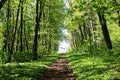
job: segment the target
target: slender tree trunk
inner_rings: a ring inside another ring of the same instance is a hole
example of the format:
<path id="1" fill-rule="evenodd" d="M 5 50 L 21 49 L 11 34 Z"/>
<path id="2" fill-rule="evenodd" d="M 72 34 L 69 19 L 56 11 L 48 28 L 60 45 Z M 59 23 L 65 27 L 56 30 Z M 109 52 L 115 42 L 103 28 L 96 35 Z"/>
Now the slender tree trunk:
<path id="1" fill-rule="evenodd" d="M 106 44 L 108 48 L 108 49 L 112 49 L 112 44 L 109 33 L 107 27 L 106 20 L 103 12 L 101 11 L 99 11 L 98 14 L 99 20 L 101 24 L 102 30 Z"/>
<path id="2" fill-rule="evenodd" d="M 87 39 L 87 35 L 86 30 L 87 29 L 85 23 L 86 22 L 83 22 L 84 34 L 84 38 Z"/>
<path id="3" fill-rule="evenodd" d="M 13 32 L 13 36 L 12 40 L 11 47 L 8 57 L 8 62 L 11 62 L 11 58 L 13 53 L 14 44 L 16 36 L 17 29 L 18 23 L 19 13 L 21 0 L 20 0 L 17 11 L 16 21 L 15 26 Z"/>
<path id="4" fill-rule="evenodd" d="M 5 51 L 7 48 L 8 43 L 9 31 L 9 26 L 10 22 L 9 24 L 10 20 L 10 0 L 8 0 L 7 11 L 7 26 L 4 36 L 4 45 L 2 50 Z M 8 48 L 8 50 L 9 50 L 9 49 Z"/>
<path id="5" fill-rule="evenodd" d="M 37 54 L 38 42 L 38 34 L 39 22 L 39 8 L 38 10 L 39 4 L 39 0 L 36 0 L 36 20 L 35 33 L 34 39 L 33 50 L 33 59 L 36 60 L 37 58 Z"/>
<path id="6" fill-rule="evenodd" d="M 51 32 L 49 35 L 49 43 L 47 44 L 49 44 L 48 48 L 48 52 L 51 53 L 52 45 L 52 41 L 51 43 L 52 37 Z"/>
<path id="7" fill-rule="evenodd" d="M 29 52 L 29 50 L 28 43 L 29 45 L 28 40 L 26 33 L 25 20 L 24 22 L 24 35 L 25 37 L 24 42 L 24 46 L 25 46 L 27 51 Z"/>
<path id="8" fill-rule="evenodd" d="M 90 17 L 91 21 L 90 19 L 91 28 L 92 38 L 93 42 L 95 42 L 95 33 L 94 32 L 95 28 L 93 20 L 93 13 L 91 8 L 90 10 Z"/>
<path id="9" fill-rule="evenodd" d="M 119 10 L 117 11 L 118 17 L 118 24 L 120 27 L 120 11 Z M 114 0 L 115 3 L 117 3 L 117 0 Z"/>
<path id="10" fill-rule="evenodd" d="M 90 50 L 91 52 L 92 50 L 92 38 L 93 40 L 92 36 L 93 36 L 91 31 L 90 28 L 91 27 L 86 28 L 89 29 L 87 31 L 89 38 Z"/>
<path id="11" fill-rule="evenodd" d="M 72 34 L 72 39 L 73 47 L 75 48 L 76 47 L 75 36 L 73 35 L 75 35 L 73 31 Z"/>
<path id="12" fill-rule="evenodd" d="M 38 35 L 39 27 L 39 23 L 41 20 L 43 8 L 44 4 L 43 6 L 43 2 L 44 1 L 40 0 L 40 12 L 38 8 L 39 8 L 39 0 L 37 0 L 36 3 L 36 20 L 35 33 L 34 39 L 33 50 L 33 60 L 37 60 L 37 56 L 38 46 Z"/>
<path id="13" fill-rule="evenodd" d="M 117 10 L 118 16 L 118 24 L 120 28 L 120 12 L 118 11 Z"/>
<path id="14" fill-rule="evenodd" d="M 77 48 L 79 45 L 79 41 L 78 43 L 79 38 L 77 37 L 79 37 L 77 31 L 75 29 L 73 32 L 74 36 L 74 40 Z"/>
<path id="15" fill-rule="evenodd" d="M 22 38 L 23 28 L 23 0 L 21 2 L 21 14 L 20 27 L 20 52 L 24 51 L 23 50 L 23 42 Z"/>
<path id="16" fill-rule="evenodd" d="M 79 23 L 78 24 L 79 28 L 78 26 L 81 37 L 81 41 L 83 45 L 84 35 L 82 29 Z"/>
<path id="17" fill-rule="evenodd" d="M 7 0 L 0 0 L 0 11 L 1 9 Z"/>
<path id="18" fill-rule="evenodd" d="M 20 25 L 17 30 L 17 35 L 16 40 L 17 38 L 16 43 L 17 43 L 16 47 L 16 51 L 19 51 L 20 49 Z"/>
<path id="19" fill-rule="evenodd" d="M 96 29 L 95 24 L 94 25 L 95 17 L 92 9 L 90 9 L 90 18 L 91 30 L 92 36 L 92 40 L 96 48 L 97 47 L 96 38 L 97 40 L 96 31 L 95 33 Z"/>

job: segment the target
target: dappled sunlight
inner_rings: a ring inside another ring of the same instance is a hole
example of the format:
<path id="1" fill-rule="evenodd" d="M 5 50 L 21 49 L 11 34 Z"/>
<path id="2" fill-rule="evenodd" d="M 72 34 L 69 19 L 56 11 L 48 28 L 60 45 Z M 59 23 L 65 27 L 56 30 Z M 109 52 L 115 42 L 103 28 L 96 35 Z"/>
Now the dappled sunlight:
<path id="1" fill-rule="evenodd" d="M 120 0 L 0 0 L 0 80 L 57 80 L 120 80 Z"/>
<path id="2" fill-rule="evenodd" d="M 0 75 L 1 73 L 0 78 L 2 80 L 17 80 L 15 79 L 20 80 L 30 80 L 35 78 L 41 74 L 44 70 L 48 68 L 48 67 L 57 57 L 58 56 L 54 57 L 48 57 L 40 59 L 37 61 L 29 62 L 19 63 L 19 65 L 16 63 L 12 63 L 2 64 L 0 67 Z"/>
<path id="3" fill-rule="evenodd" d="M 48 69 L 44 72 L 43 73 L 37 80 L 76 80 L 73 73 L 72 74 L 72 70 L 69 65 L 69 61 L 70 60 L 66 59 L 67 58 L 63 56 L 66 54 L 61 54 L 59 58 L 53 63 L 52 64 Z"/>
<path id="4" fill-rule="evenodd" d="M 107 80 L 111 78 L 112 79 L 116 78 L 116 76 L 119 80 L 120 76 L 119 78 L 120 74 L 118 69 L 116 72 L 116 68 L 119 69 L 120 67 L 119 68 L 119 63 L 116 63 L 116 61 L 113 61 L 119 58 L 117 58 L 115 59 L 115 56 L 109 56 L 109 59 L 107 55 L 101 54 L 99 55 L 98 53 L 97 55 L 93 54 L 80 54 L 76 56 L 77 55 L 71 54 L 69 54 L 67 55 L 71 62 L 70 63 L 71 68 L 73 69 L 73 73 L 79 78 L 76 79 L 81 80 L 87 80 L 92 79 L 103 80 Z M 114 64 L 110 64 L 112 63 L 114 62 Z"/>

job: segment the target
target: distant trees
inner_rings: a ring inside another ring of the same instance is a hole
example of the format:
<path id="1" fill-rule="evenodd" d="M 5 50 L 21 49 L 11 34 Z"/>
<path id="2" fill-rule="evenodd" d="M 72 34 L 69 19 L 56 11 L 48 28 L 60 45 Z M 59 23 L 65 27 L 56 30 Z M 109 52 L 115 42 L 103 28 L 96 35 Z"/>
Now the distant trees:
<path id="1" fill-rule="evenodd" d="M 111 19 L 112 21 L 111 17 L 108 18 L 108 16 L 110 16 L 114 17 L 115 21 L 117 20 L 118 24 L 119 22 L 119 7 L 118 5 L 120 4 L 119 0 L 118 1 L 116 0 L 112 1 L 106 0 L 101 1 L 103 0 L 96 1 L 98 0 L 91 0 L 87 1 L 79 0 L 75 1 L 77 0 L 69 0 L 68 12 L 67 13 L 68 15 L 67 20 L 67 24 L 68 28 L 71 33 L 72 37 L 71 42 L 73 47 L 75 47 L 77 45 L 81 46 L 84 45 L 88 45 L 89 43 L 90 49 L 94 49 L 90 47 L 94 47 L 97 48 L 99 44 L 104 43 L 101 41 L 103 41 L 102 39 L 101 32 L 102 31 L 103 36 L 106 44 L 107 48 L 111 50 L 112 48 L 112 43 L 110 38 L 109 31 L 107 27 L 107 23 L 108 21 L 106 20 Z M 111 14 L 117 14 L 114 12 L 117 12 L 118 16 L 118 18 L 115 18 L 117 17 Z M 115 5 L 116 3 L 116 7 Z M 101 31 L 99 30 L 101 29 Z M 75 37 L 76 36 L 78 37 Z"/>
<path id="2" fill-rule="evenodd" d="M 11 58 L 13 54 L 13 51 L 16 37 L 17 30 L 18 24 L 19 14 L 20 8 L 21 0 L 20 0 L 17 11 L 16 19 L 15 26 L 13 28 L 13 35 L 10 37 L 12 37 L 11 42 L 10 51 L 8 53 L 8 61 L 6 62 L 11 62 Z"/>
<path id="3" fill-rule="evenodd" d="M 3 23 L 2 27 L 1 25 L 0 27 L 4 28 L 3 31 L 3 36 L 4 43 L 0 42 L 2 45 L 3 43 L 2 50 L 3 52 L 7 62 L 11 62 L 13 60 L 18 58 L 15 58 L 15 55 L 20 54 L 18 55 L 23 55 L 27 52 L 32 54 L 32 59 L 35 60 L 44 55 L 47 55 L 53 52 L 57 51 L 59 45 L 59 41 L 61 38 L 61 29 L 59 28 L 62 28 L 64 24 L 64 0 L 50 0 L 52 1 L 44 0 L 35 0 L 37 1 L 29 0 L 1 0 L 0 3 L 0 8 L 1 10 L 0 16 L 1 23 Z M 16 5 L 11 5 L 14 4 Z M 3 6 L 3 9 L 1 9 L 2 8 Z M 3 5 L 4 3 L 4 6 Z"/>

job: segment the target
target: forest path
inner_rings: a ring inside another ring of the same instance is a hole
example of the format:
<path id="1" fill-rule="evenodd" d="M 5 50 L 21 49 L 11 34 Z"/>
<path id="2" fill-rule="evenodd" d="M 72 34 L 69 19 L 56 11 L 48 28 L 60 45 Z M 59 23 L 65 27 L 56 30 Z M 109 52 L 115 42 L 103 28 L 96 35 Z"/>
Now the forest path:
<path id="1" fill-rule="evenodd" d="M 65 58 L 63 54 L 60 54 L 60 57 L 53 63 L 52 64 L 44 73 L 43 71 L 43 75 L 38 78 L 37 80 L 76 80 L 72 72 L 72 70 L 69 65 L 69 61 L 70 60 L 66 59 L 66 56 Z"/>

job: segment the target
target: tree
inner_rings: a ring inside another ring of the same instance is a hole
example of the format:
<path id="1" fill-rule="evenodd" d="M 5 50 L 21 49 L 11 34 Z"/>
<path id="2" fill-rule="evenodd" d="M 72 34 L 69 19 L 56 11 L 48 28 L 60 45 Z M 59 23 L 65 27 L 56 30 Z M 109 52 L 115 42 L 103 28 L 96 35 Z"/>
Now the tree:
<path id="1" fill-rule="evenodd" d="M 107 27 L 106 20 L 104 16 L 104 12 L 100 11 L 99 13 L 98 11 L 99 20 L 101 24 L 102 30 L 105 40 L 106 44 L 109 49 L 112 49 L 112 45 L 111 41 Z"/>
<path id="2" fill-rule="evenodd" d="M 23 32 L 23 2 L 25 1 L 22 0 L 21 3 L 21 15 L 20 26 L 21 30 L 20 31 L 20 43 L 21 41 L 20 48 L 20 52 L 24 51 L 23 50 L 23 39 L 22 38 L 23 34 L 22 36 Z"/>
<path id="3" fill-rule="evenodd" d="M 35 60 L 42 56 L 40 55 L 49 54 L 53 52 L 56 52 L 59 46 L 59 41 L 61 38 L 61 28 L 64 27 L 64 0 L 53 0 L 49 1 L 45 0 L 35 0 L 37 1 L 31 0 L 8 0 L 7 4 L 4 5 L 3 9 L 1 9 L 0 17 L 1 23 L 4 25 L 0 26 L 0 27 L 4 28 L 3 33 L 1 32 L 2 35 L 4 35 L 4 42 L 2 47 L 4 55 L 6 56 L 7 60 L 7 62 L 11 62 L 13 60 L 17 60 L 17 58 L 14 58 L 18 55 L 27 55 L 24 53 L 33 53 L 31 57 L 32 57 L 32 60 Z M 36 25 L 35 26 L 35 27 L 32 26 Z M 13 4 L 15 5 L 12 5 Z"/>
<path id="4" fill-rule="evenodd" d="M 0 11 L 1 9 L 7 0 L 0 0 Z"/>
<path id="5" fill-rule="evenodd" d="M 38 0 L 36 2 L 36 20 L 35 33 L 34 39 L 33 50 L 33 55 L 34 53 L 33 59 L 36 60 L 37 58 L 38 44 L 38 35 L 39 27 L 39 23 L 41 20 L 43 10 L 44 6 L 43 8 L 44 4 L 43 6 L 43 1 L 41 0 L 40 1 Z M 40 3 L 40 9 L 39 6 L 39 1 Z M 40 10 L 40 11 L 39 12 L 39 10 Z"/>
<path id="6" fill-rule="evenodd" d="M 8 57 L 8 61 L 6 62 L 11 62 L 11 58 L 13 54 L 14 45 L 16 37 L 16 35 L 18 24 L 19 14 L 20 8 L 21 0 L 20 0 L 17 11 L 16 20 L 15 27 L 14 27 L 12 40 L 11 47 Z"/>

